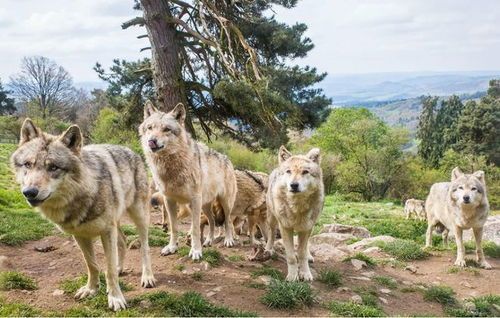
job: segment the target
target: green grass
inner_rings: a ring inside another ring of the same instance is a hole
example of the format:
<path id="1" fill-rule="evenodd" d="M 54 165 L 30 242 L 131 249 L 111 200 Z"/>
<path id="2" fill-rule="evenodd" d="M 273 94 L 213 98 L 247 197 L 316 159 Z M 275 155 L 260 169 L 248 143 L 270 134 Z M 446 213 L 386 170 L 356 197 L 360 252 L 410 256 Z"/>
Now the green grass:
<path id="1" fill-rule="evenodd" d="M 483 250 L 484 254 L 492 258 L 500 258 L 500 246 L 495 244 L 494 242 L 483 242 Z"/>
<path id="2" fill-rule="evenodd" d="M 192 274 L 191 277 L 192 279 L 193 277 L 193 280 L 197 281 L 201 281 L 203 278 L 203 274 L 199 272 L 196 272 Z"/>
<path id="3" fill-rule="evenodd" d="M 257 282 L 251 281 L 253 282 L 248 282 L 247 285 L 248 287 L 258 289 L 264 289 L 266 288 L 266 284 L 258 282 Z"/>
<path id="4" fill-rule="evenodd" d="M 36 282 L 32 279 L 25 275 L 19 272 L 15 271 L 6 271 L 0 273 L 0 290 L 6 291 L 7 290 L 11 290 L 15 289 L 20 290 L 34 290 L 38 288 Z"/>
<path id="5" fill-rule="evenodd" d="M 16 302 L 12 303 L 7 303 L 3 297 L 0 297 L 0 317 L 29 317 L 40 316 L 40 311 L 37 310 L 28 305 Z"/>
<path id="6" fill-rule="evenodd" d="M 415 242 L 410 240 L 397 239 L 392 242 L 378 242 L 376 245 L 380 247 L 383 251 L 393 256 L 401 261 L 405 261 L 421 259 L 427 258 L 430 254 L 422 249 L 420 245 Z"/>
<path id="7" fill-rule="evenodd" d="M 395 280 L 391 278 L 378 275 L 375 275 L 373 278 L 374 281 L 380 284 L 392 289 L 396 289 L 398 285 L 396 281 Z"/>
<path id="8" fill-rule="evenodd" d="M 361 297 L 363 305 L 368 306 L 375 308 L 379 308 L 379 306 L 377 298 L 378 294 L 376 289 L 374 287 L 370 286 L 361 286 L 363 287 L 358 287 L 353 290 Z"/>
<path id="9" fill-rule="evenodd" d="M 343 262 L 347 262 L 351 260 L 351 259 L 355 259 L 363 261 L 367 264 L 368 267 L 374 267 L 376 264 L 375 260 L 372 258 L 361 252 L 354 254 L 347 257 L 343 260 Z"/>
<path id="10" fill-rule="evenodd" d="M 203 252 L 203 257 L 202 255 L 201 261 L 205 261 L 211 265 L 211 266 L 216 267 L 223 263 L 223 256 L 219 250 L 215 249 L 205 249 Z"/>
<path id="11" fill-rule="evenodd" d="M 161 247 L 167 245 L 169 242 L 169 238 L 168 234 L 161 229 L 157 227 L 150 227 L 148 233 L 149 245 L 153 247 Z M 129 244 L 134 240 L 138 239 L 138 234 L 137 230 L 135 226 L 129 225 L 122 225 L 121 228 L 123 232 L 127 238 L 127 244 Z"/>
<path id="12" fill-rule="evenodd" d="M 264 268 L 251 271 L 251 277 L 255 278 L 261 276 L 269 276 L 277 280 L 284 280 L 284 278 L 285 278 L 283 273 L 277 269 L 270 267 L 264 267 Z"/>
<path id="13" fill-rule="evenodd" d="M 399 290 L 403 293 L 417 292 L 421 290 L 420 289 L 416 287 L 404 287 Z"/>
<path id="14" fill-rule="evenodd" d="M 495 295 L 491 294 L 465 300 L 474 304 L 476 308 L 472 310 L 465 308 L 447 307 L 444 311 L 448 314 L 452 316 L 461 317 L 498 317 L 500 314 L 499 308 L 494 306 L 500 306 L 500 295 Z"/>
<path id="15" fill-rule="evenodd" d="M 174 264 L 173 269 L 179 271 L 183 271 L 185 269 L 185 265 L 179 264 L 176 265 L 175 266 Z"/>
<path id="16" fill-rule="evenodd" d="M 319 281 L 331 287 L 337 287 L 341 285 L 341 276 L 342 276 L 340 272 L 336 270 L 327 269 L 323 269 L 318 272 L 318 281 Z"/>
<path id="17" fill-rule="evenodd" d="M 442 286 L 431 286 L 427 288 L 427 289 L 423 291 L 423 296 L 424 300 L 430 301 L 437 302 L 441 304 L 448 305 L 456 304 L 457 302 L 454 296 L 455 293 L 451 287 L 440 285 Z"/>
<path id="18" fill-rule="evenodd" d="M 243 261 L 245 260 L 244 256 L 240 255 L 232 255 L 227 258 L 229 261 L 236 262 Z"/>
<path id="19" fill-rule="evenodd" d="M 290 309 L 299 308 L 305 306 L 311 306 L 314 300 L 314 294 L 309 284 L 302 282 L 292 282 L 273 279 L 267 287 L 265 293 L 261 298 L 261 300 L 267 307 L 277 309 Z"/>
<path id="20" fill-rule="evenodd" d="M 389 264 L 394 265 L 395 267 L 403 269 L 407 266 L 407 263 L 397 260 L 390 258 L 378 258 L 376 259 L 375 260 L 376 264 L 384 264 L 382 265 Z"/>
<path id="21" fill-rule="evenodd" d="M 476 276 L 478 276 L 480 275 L 480 271 L 476 268 L 470 267 L 466 267 L 454 266 L 447 270 L 447 273 L 451 274 L 458 273 L 467 272 L 472 274 Z"/>
<path id="22" fill-rule="evenodd" d="M 183 246 L 179 246 L 177 250 L 177 255 L 181 258 L 189 255 L 190 247 L 189 247 L 185 245 L 181 245 Z"/>
<path id="23" fill-rule="evenodd" d="M 346 302 L 332 301 L 327 306 L 330 312 L 333 316 L 346 317 L 380 317 L 385 314 L 380 309 L 369 306 L 357 304 L 350 302 Z"/>

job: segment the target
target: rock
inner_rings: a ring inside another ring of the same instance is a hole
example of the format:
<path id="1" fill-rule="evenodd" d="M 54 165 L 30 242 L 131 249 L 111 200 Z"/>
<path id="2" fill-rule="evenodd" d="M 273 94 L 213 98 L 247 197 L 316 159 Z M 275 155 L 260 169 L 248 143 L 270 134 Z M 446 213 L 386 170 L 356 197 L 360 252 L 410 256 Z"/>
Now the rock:
<path id="1" fill-rule="evenodd" d="M 141 301 L 140 301 L 138 305 L 140 306 L 138 307 L 145 308 L 150 308 L 152 304 L 149 300 L 143 300 Z"/>
<path id="2" fill-rule="evenodd" d="M 362 240 L 349 245 L 347 246 L 355 250 L 361 250 L 367 248 L 367 247 L 375 242 L 379 241 L 386 242 L 391 242 L 395 240 L 395 238 L 391 236 L 383 235 L 382 236 L 378 236 L 369 238 L 366 238 Z"/>
<path id="3" fill-rule="evenodd" d="M 472 302 L 465 302 L 464 304 L 464 308 L 467 310 L 472 311 L 476 311 L 477 309 L 476 305 Z"/>
<path id="4" fill-rule="evenodd" d="M 220 292 L 222 290 L 222 286 L 217 286 L 219 287 L 213 288 L 214 293 L 215 292 Z"/>
<path id="5" fill-rule="evenodd" d="M 45 253 L 57 250 L 59 248 L 53 245 L 48 245 L 46 246 L 42 246 L 34 247 L 34 250 L 40 252 Z"/>
<path id="6" fill-rule="evenodd" d="M 340 224 L 325 224 L 324 223 L 322 232 L 325 233 L 345 233 L 354 235 L 355 237 L 362 238 L 367 238 L 371 237 L 371 234 L 367 229 L 363 227 L 346 225 Z"/>
<path id="7" fill-rule="evenodd" d="M 362 269 L 363 267 L 367 267 L 367 263 L 364 261 L 356 259 L 351 259 L 350 261 L 353 266 L 357 271 Z"/>
<path id="8" fill-rule="evenodd" d="M 381 250 L 380 247 L 376 247 L 376 246 L 374 247 L 370 247 L 364 250 L 363 253 L 368 254 L 379 252 Z"/>
<path id="9" fill-rule="evenodd" d="M 265 285 L 269 285 L 272 279 L 272 277 L 267 275 L 263 275 L 265 276 L 260 276 L 259 278 Z"/>
<path id="10" fill-rule="evenodd" d="M 194 270 L 192 269 L 188 269 L 190 268 L 182 270 L 182 274 L 189 275 L 190 275 L 194 274 Z"/>
<path id="11" fill-rule="evenodd" d="M 343 245 L 345 242 L 351 239 L 355 238 L 355 236 L 351 234 L 345 233 L 320 233 L 322 234 L 315 235 L 310 238 L 309 243 L 312 244 L 327 244 L 331 246 Z"/>
<path id="12" fill-rule="evenodd" d="M 202 261 L 200 264 L 202 270 L 203 270 L 207 271 L 211 269 L 211 265 L 207 262 L 206 261 Z"/>
<path id="13" fill-rule="evenodd" d="M 371 281 L 371 279 L 367 277 L 359 276 L 351 276 L 348 278 L 352 279 L 366 281 Z"/>
<path id="14" fill-rule="evenodd" d="M 57 289 L 53 291 L 52 295 L 55 296 L 60 296 L 64 294 L 64 291 L 59 289 Z"/>
<path id="15" fill-rule="evenodd" d="M 403 286 L 404 285 L 411 286 L 414 284 L 410 281 L 402 281 Z"/>
<path id="16" fill-rule="evenodd" d="M 471 285 L 471 284 L 466 281 L 461 282 L 459 283 L 460 285 L 465 287 L 467 288 L 474 289 L 475 287 Z"/>
<path id="17" fill-rule="evenodd" d="M 335 290 L 338 292 L 348 292 L 352 290 L 348 287 L 339 287 Z"/>
<path id="18" fill-rule="evenodd" d="M 405 267 L 405 270 L 411 271 L 410 272 L 415 274 L 417 272 L 417 268 L 413 265 L 409 265 Z"/>
<path id="19" fill-rule="evenodd" d="M 315 256 L 316 260 L 323 261 L 340 261 L 347 257 L 349 253 L 345 249 L 337 247 L 332 246 L 328 244 L 311 244 L 310 249 L 311 253 Z"/>
<path id="20" fill-rule="evenodd" d="M 9 261 L 8 260 L 7 256 L 1 255 L 0 258 L 0 271 L 7 270 L 11 265 Z"/>
<path id="21" fill-rule="evenodd" d="M 382 303 L 387 304 L 388 304 L 388 300 L 382 297 L 378 297 L 378 298 Z"/>
<path id="22" fill-rule="evenodd" d="M 351 301 L 354 303 L 358 304 L 362 304 L 363 301 L 362 300 L 361 296 L 357 295 L 355 295 L 351 297 Z"/>
<path id="23" fill-rule="evenodd" d="M 217 294 L 215 293 L 217 292 L 210 291 L 206 293 L 207 298 L 208 297 L 211 297 Z"/>
<path id="24" fill-rule="evenodd" d="M 493 215 L 495 216 L 490 215 L 484 225 L 483 230 L 483 238 L 482 236 L 483 241 L 491 241 L 500 246 L 500 215 Z M 473 235 L 472 230 L 464 230 L 463 237 L 464 241 L 473 240 Z M 450 231 L 450 237 L 453 237 L 453 235 Z"/>
<path id="25" fill-rule="evenodd" d="M 362 273 L 360 274 L 366 277 L 372 278 L 375 274 L 375 273 L 374 271 L 371 271 Z"/>
<path id="26" fill-rule="evenodd" d="M 383 288 L 378 290 L 380 291 L 380 292 L 384 294 L 389 294 L 392 292 L 390 291 L 392 290 Z"/>

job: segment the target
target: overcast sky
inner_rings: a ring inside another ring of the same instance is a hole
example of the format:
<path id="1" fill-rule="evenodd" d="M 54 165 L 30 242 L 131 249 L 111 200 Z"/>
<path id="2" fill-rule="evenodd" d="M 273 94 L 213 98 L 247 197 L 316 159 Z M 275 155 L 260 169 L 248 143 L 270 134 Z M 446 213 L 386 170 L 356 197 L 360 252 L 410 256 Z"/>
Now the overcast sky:
<path id="1" fill-rule="evenodd" d="M 495 0 L 302 0 L 297 7 L 291 10 L 276 8 L 276 19 L 289 23 L 304 22 L 310 27 L 307 33 L 316 45 L 309 57 L 297 63 L 312 65 L 331 74 L 414 71 L 457 71 L 500 70 L 500 1 Z M 75 82 L 96 81 L 97 77 L 92 68 L 96 61 L 108 67 L 113 58 L 133 60 L 151 55 L 149 51 L 140 53 L 138 49 L 148 45 L 147 39 L 136 39 L 144 31 L 139 28 L 121 29 L 121 23 L 137 15 L 136 11 L 132 10 L 133 0 L 0 0 L 0 77 L 4 83 L 8 80 L 8 76 L 18 72 L 21 58 L 28 55 L 42 55 L 50 58 L 66 68 L 73 75 Z"/>

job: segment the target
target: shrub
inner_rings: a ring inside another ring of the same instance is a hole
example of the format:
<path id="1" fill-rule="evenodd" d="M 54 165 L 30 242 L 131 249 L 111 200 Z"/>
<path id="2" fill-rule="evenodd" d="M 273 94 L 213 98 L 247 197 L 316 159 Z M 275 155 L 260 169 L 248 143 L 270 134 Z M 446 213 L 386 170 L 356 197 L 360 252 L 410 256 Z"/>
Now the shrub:
<path id="1" fill-rule="evenodd" d="M 394 279 L 387 277 L 377 275 L 373 277 L 373 280 L 377 282 L 382 285 L 383 285 L 392 289 L 396 289 L 398 285 L 396 281 Z"/>
<path id="2" fill-rule="evenodd" d="M 439 303 L 447 305 L 458 303 L 454 296 L 454 292 L 452 288 L 447 286 L 432 286 L 423 291 L 423 295 L 424 299 L 428 301 L 438 302 Z"/>
<path id="3" fill-rule="evenodd" d="M 376 245 L 380 246 L 383 251 L 395 257 L 399 260 L 404 261 L 412 260 L 421 259 L 428 257 L 429 253 L 425 251 L 415 242 L 410 240 L 397 239 L 392 242 L 380 242 Z"/>
<path id="4" fill-rule="evenodd" d="M 342 261 L 347 262 L 351 260 L 351 259 L 355 259 L 363 261 L 367 264 L 368 267 L 373 267 L 377 264 L 376 263 L 372 258 L 361 252 L 360 252 L 353 255 L 347 257 Z"/>
<path id="5" fill-rule="evenodd" d="M 343 302 L 333 301 L 328 304 L 328 308 L 332 314 L 337 316 L 354 317 L 378 317 L 383 316 L 383 312 L 380 309 L 369 306 L 356 304 L 351 302 Z"/>
<path id="6" fill-rule="evenodd" d="M 319 271 L 318 275 L 318 279 L 319 281 L 328 285 L 331 287 L 336 287 L 340 285 L 341 285 L 341 274 L 340 272 L 336 270 L 327 269 L 323 269 Z"/>
<path id="7" fill-rule="evenodd" d="M 269 276 L 277 280 L 284 280 L 284 276 L 282 272 L 281 272 L 277 269 L 269 267 L 265 267 L 261 269 L 254 270 L 251 272 L 251 276 L 254 278 L 261 276 Z"/>
<path id="8" fill-rule="evenodd" d="M 38 288 L 36 282 L 32 279 L 21 273 L 16 271 L 8 271 L 0 273 L 0 290 L 11 290 L 15 289 L 22 290 L 34 290 Z"/>
<path id="9" fill-rule="evenodd" d="M 264 304 L 269 308 L 282 309 L 291 309 L 300 307 L 304 305 L 311 306 L 314 300 L 314 295 L 310 286 L 304 282 L 294 282 L 277 280 L 273 279 L 261 299 Z"/>

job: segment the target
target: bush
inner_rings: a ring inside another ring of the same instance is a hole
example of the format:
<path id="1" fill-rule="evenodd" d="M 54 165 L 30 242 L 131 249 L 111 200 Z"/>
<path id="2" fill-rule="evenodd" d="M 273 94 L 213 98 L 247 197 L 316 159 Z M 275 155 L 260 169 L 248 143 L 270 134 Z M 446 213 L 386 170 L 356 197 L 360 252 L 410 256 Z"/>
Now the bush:
<path id="1" fill-rule="evenodd" d="M 430 254 L 422 249 L 418 244 L 413 241 L 400 239 L 397 239 L 392 242 L 378 242 L 377 245 L 385 252 L 395 257 L 399 260 L 404 261 L 413 260 L 427 258 Z"/>
<path id="2" fill-rule="evenodd" d="M 341 285 L 341 274 L 340 272 L 336 270 L 327 269 L 323 269 L 319 271 L 318 275 L 318 279 L 319 281 L 328 285 L 331 287 L 336 287 Z"/>
<path id="3" fill-rule="evenodd" d="M 342 261 L 347 262 L 351 260 L 351 259 L 355 259 L 363 261 L 367 264 L 368 267 L 373 267 L 377 264 L 376 263 L 372 258 L 361 252 L 359 252 L 355 254 L 347 257 Z"/>
<path id="4" fill-rule="evenodd" d="M 0 273 L 0 290 L 4 290 L 4 291 L 16 289 L 19 290 L 34 290 L 38 288 L 36 282 L 32 279 L 23 274 L 16 271 L 8 271 Z"/>
<path id="5" fill-rule="evenodd" d="M 269 267 L 265 267 L 261 269 L 254 270 L 251 272 L 251 276 L 254 278 L 261 276 L 269 276 L 277 280 L 284 280 L 284 276 L 282 272 L 277 269 Z"/>
<path id="6" fill-rule="evenodd" d="M 423 298 L 428 301 L 438 302 L 438 303 L 442 304 L 449 305 L 457 303 L 457 301 L 454 296 L 454 292 L 452 288 L 447 286 L 432 286 L 423 291 Z"/>
<path id="7" fill-rule="evenodd" d="M 337 316 L 354 317 L 378 317 L 383 316 L 383 312 L 380 309 L 364 305 L 361 305 L 350 302 L 343 302 L 333 301 L 328 304 L 328 308 L 332 314 Z"/>
<path id="8" fill-rule="evenodd" d="M 314 295 L 310 286 L 304 282 L 294 282 L 277 280 L 273 279 L 261 299 L 264 304 L 269 308 L 282 309 L 291 309 L 300 307 L 304 305 L 311 306 L 314 300 Z"/>

